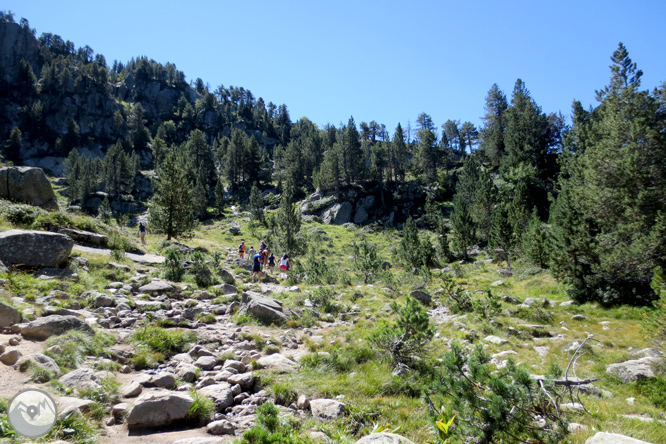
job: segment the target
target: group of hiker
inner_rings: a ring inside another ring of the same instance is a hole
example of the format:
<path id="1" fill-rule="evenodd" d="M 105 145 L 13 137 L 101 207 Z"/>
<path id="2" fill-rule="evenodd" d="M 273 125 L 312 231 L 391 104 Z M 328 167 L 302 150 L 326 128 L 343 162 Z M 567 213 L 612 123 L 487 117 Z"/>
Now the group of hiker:
<path id="1" fill-rule="evenodd" d="M 267 274 L 267 268 L 272 275 L 275 264 L 275 257 L 263 240 L 261 242 L 259 253 L 251 246 L 248 252 L 253 264 L 253 268 L 252 281 L 255 282 L 257 281 Z M 285 252 L 279 262 L 280 276 L 283 281 L 287 279 L 287 271 L 290 267 L 290 261 L 288 256 Z M 246 248 L 244 239 L 241 242 L 238 248 L 239 256 L 244 261 Z"/>

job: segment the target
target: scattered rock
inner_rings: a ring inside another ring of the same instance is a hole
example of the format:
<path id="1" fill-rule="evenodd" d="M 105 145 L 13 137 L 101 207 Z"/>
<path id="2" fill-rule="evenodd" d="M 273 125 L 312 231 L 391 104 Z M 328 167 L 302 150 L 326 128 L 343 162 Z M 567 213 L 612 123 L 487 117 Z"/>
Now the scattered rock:
<path id="1" fill-rule="evenodd" d="M 304 395 L 300 395 L 298 398 L 296 405 L 300 410 L 304 410 L 308 409 L 310 405 L 310 401 L 308 397 Z"/>
<path id="2" fill-rule="evenodd" d="M 432 296 L 429 294 L 423 291 L 419 290 L 415 290 L 409 293 L 410 297 L 411 297 L 419 301 L 424 304 L 429 304 L 432 300 Z"/>
<path id="3" fill-rule="evenodd" d="M 17 363 L 22 356 L 22 353 L 18 350 L 15 349 L 13 350 L 6 351 L 0 355 L 0 362 L 1 362 L 6 365 L 11 366 L 12 366 Z"/>
<path id="4" fill-rule="evenodd" d="M 59 382 L 67 387 L 79 389 L 95 389 L 100 388 L 99 379 L 94 370 L 87 368 L 79 368 L 64 375 L 59 378 Z"/>
<path id="5" fill-rule="evenodd" d="M 257 362 L 261 367 L 266 368 L 290 368 L 297 367 L 298 364 L 281 354 L 277 353 L 259 358 Z"/>
<path id="6" fill-rule="evenodd" d="M 141 395 L 130 411 L 126 419 L 127 425 L 129 429 L 152 428 L 168 425 L 186 418 L 189 412 L 189 408 L 193 403 L 193 399 L 187 394 L 178 392 L 162 391 L 157 391 Z"/>
<path id="7" fill-rule="evenodd" d="M 484 341 L 492 343 L 496 345 L 502 345 L 507 344 L 510 342 L 507 340 L 494 335 L 490 335 L 486 337 L 485 336 Z"/>
<path id="8" fill-rule="evenodd" d="M 67 315 L 53 315 L 40 318 L 25 325 L 21 328 L 20 332 L 23 337 L 29 339 L 44 340 L 53 335 L 60 335 L 72 330 L 77 330 L 90 335 L 94 335 L 94 330 L 86 323 L 75 316 Z"/>
<path id="9" fill-rule="evenodd" d="M 505 285 L 506 282 L 502 280 L 499 280 L 494 282 L 489 286 L 495 287 Z"/>
<path id="10" fill-rule="evenodd" d="M 160 280 L 154 280 L 150 283 L 140 287 L 139 291 L 143 293 L 156 294 L 167 293 L 171 293 L 175 291 L 175 288 L 170 284 L 164 281 Z"/>
<path id="11" fill-rule="evenodd" d="M 265 297 L 258 293 L 249 291 L 243 293 L 239 310 L 239 314 L 243 315 L 244 314 L 254 317 L 265 323 L 282 323 L 287 320 L 287 316 L 284 311 L 281 302 L 270 298 Z"/>
<path id="12" fill-rule="evenodd" d="M 223 420 L 214 421 L 210 423 L 206 427 L 206 432 L 210 434 L 217 435 L 224 435 L 222 434 L 234 435 L 235 431 L 235 427 L 227 420 L 221 419 Z"/>
<path id="13" fill-rule="evenodd" d="M 581 314 L 576 314 L 571 317 L 572 320 L 577 321 L 583 321 L 587 319 L 586 316 L 585 316 Z"/>
<path id="14" fill-rule="evenodd" d="M 121 396 L 125 398 L 131 398 L 139 396 L 142 393 L 143 387 L 140 383 L 134 381 L 126 386 L 121 387 L 120 392 Z"/>
<path id="15" fill-rule="evenodd" d="M 234 402 L 233 397 L 232 388 L 230 384 L 222 382 L 202 387 L 198 393 L 209 398 L 214 402 L 217 411 L 222 412 L 228 407 L 232 406 Z"/>
<path id="16" fill-rule="evenodd" d="M 328 420 L 336 418 L 344 414 L 346 410 L 346 404 L 332 399 L 315 399 L 310 401 L 310 408 L 313 416 L 318 419 L 323 420 Z"/>
<path id="17" fill-rule="evenodd" d="M 215 366 L 217 362 L 216 358 L 212 356 L 200 356 L 194 363 L 194 365 L 204 370 L 212 370 Z"/>
<path id="18" fill-rule="evenodd" d="M 36 353 L 28 356 L 21 357 L 17 363 L 19 370 L 23 371 L 27 370 L 29 362 L 32 362 L 38 366 L 50 371 L 54 373 L 58 378 L 60 375 L 60 369 L 57 363 L 50 357 L 40 353 Z"/>

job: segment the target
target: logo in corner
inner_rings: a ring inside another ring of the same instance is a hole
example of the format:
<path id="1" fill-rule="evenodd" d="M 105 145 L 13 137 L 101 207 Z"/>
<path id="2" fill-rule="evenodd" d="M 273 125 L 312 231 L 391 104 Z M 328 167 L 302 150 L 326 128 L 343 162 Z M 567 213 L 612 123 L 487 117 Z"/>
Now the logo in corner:
<path id="1" fill-rule="evenodd" d="M 16 433 L 27 438 L 37 438 L 46 435 L 54 425 L 57 419 L 57 407 L 52 397 L 44 391 L 37 389 L 26 389 L 15 395 L 9 403 L 7 411 L 8 421 Z"/>

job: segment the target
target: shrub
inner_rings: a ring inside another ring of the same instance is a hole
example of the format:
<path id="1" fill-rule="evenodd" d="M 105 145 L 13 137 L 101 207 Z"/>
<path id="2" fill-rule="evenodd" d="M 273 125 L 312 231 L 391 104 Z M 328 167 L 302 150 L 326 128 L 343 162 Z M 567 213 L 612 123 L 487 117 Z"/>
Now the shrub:
<path id="1" fill-rule="evenodd" d="M 636 383 L 637 392 L 647 398 L 658 408 L 662 409 L 666 408 L 666 379 L 659 377 L 653 377 L 649 378 L 641 378 Z"/>
<path id="2" fill-rule="evenodd" d="M 207 397 L 200 394 L 195 390 L 191 390 L 190 395 L 194 401 L 190 407 L 186 418 L 187 422 L 193 425 L 200 426 L 207 424 L 213 417 L 215 410 L 214 402 Z"/>
<path id="3" fill-rule="evenodd" d="M 195 332 L 180 330 L 168 330 L 155 326 L 147 325 L 139 329 L 130 337 L 130 340 L 140 345 L 147 346 L 153 351 L 167 355 L 184 352 L 188 349 L 190 345 L 196 342 L 197 337 Z"/>
<path id="4" fill-rule="evenodd" d="M 191 272 L 194 276 L 196 284 L 202 288 L 207 288 L 213 284 L 213 276 L 206 263 L 203 254 L 199 251 L 195 251 L 192 255 L 192 261 Z"/>
<path id="5" fill-rule="evenodd" d="M 274 398 L 276 404 L 289 407 L 288 406 L 295 402 L 298 396 L 296 392 L 288 382 L 284 383 L 277 383 L 273 384 L 270 388 L 270 393 Z"/>
<path id="6" fill-rule="evenodd" d="M 165 279 L 170 280 L 176 282 L 180 282 L 185 272 L 185 270 L 181 261 L 180 255 L 177 250 L 173 249 L 167 249 L 166 255 L 163 267 L 164 271 L 163 271 Z"/>
<path id="7" fill-rule="evenodd" d="M 9 205 L 3 209 L 3 215 L 7 221 L 14 225 L 24 227 L 33 225 L 39 216 L 44 214 L 47 212 L 39 208 L 28 205 L 16 204 L 14 205 Z"/>

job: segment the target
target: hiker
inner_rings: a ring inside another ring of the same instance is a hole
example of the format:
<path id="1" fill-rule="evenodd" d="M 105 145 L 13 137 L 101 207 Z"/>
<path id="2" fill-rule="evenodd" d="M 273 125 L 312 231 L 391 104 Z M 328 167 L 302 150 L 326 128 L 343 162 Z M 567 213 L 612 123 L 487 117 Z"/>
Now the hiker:
<path id="1" fill-rule="evenodd" d="M 289 261 L 288 255 L 285 253 L 282 257 L 279 265 L 281 272 L 281 277 L 283 281 L 286 280 L 287 276 L 287 271 L 289 267 L 290 262 Z"/>
<path id="2" fill-rule="evenodd" d="M 267 250 L 267 245 L 263 239 L 261 242 L 260 250 Z"/>
<path id="3" fill-rule="evenodd" d="M 267 248 L 265 248 L 260 251 L 261 255 L 261 261 L 262 271 L 264 275 L 266 274 L 265 270 L 267 266 L 268 262 L 268 256 L 269 252 Z"/>
<path id="4" fill-rule="evenodd" d="M 140 236 L 141 241 L 143 245 L 146 245 L 145 237 L 146 233 L 146 227 L 143 222 L 140 222 L 139 225 L 138 229 L 138 233 Z"/>
<path id="5" fill-rule="evenodd" d="M 253 284 L 255 281 L 255 277 L 258 279 L 256 279 L 258 282 L 261 278 L 261 254 L 258 253 L 253 256 L 253 271 L 252 280 Z"/>
<path id="6" fill-rule="evenodd" d="M 249 259 L 252 260 L 257 253 L 253 246 L 251 246 L 249 252 Z"/>
<path id="7" fill-rule="evenodd" d="M 244 260 L 245 246 L 244 240 L 241 240 L 241 243 L 238 248 L 240 258 Z"/>
<path id="8" fill-rule="evenodd" d="M 268 265 L 271 275 L 273 272 L 273 271 L 275 264 L 275 258 L 272 252 L 270 252 L 270 256 L 268 258 Z"/>

